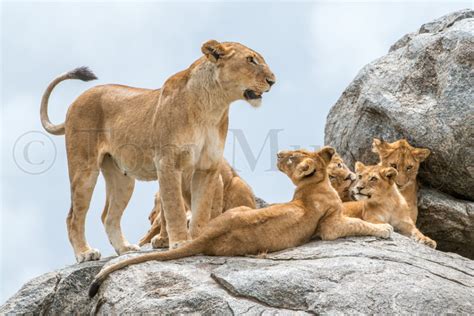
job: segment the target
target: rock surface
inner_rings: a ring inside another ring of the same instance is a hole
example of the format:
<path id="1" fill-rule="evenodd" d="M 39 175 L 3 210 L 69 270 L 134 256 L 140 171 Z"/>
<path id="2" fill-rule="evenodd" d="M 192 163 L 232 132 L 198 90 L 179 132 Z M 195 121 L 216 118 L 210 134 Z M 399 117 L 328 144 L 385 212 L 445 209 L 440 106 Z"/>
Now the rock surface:
<path id="1" fill-rule="evenodd" d="M 419 177 L 421 181 L 453 196 L 474 200 L 474 116 L 474 10 L 464 10 L 446 16 L 422 26 L 418 32 L 406 35 L 393 46 L 388 54 L 365 66 L 343 93 L 328 115 L 325 131 L 325 143 L 337 147 L 349 164 L 353 165 L 357 159 L 370 163 L 376 162 L 376 156 L 370 152 L 373 137 L 382 138 L 389 141 L 405 138 L 414 146 L 431 148 L 432 153 L 424 165 Z"/>
<path id="2" fill-rule="evenodd" d="M 432 153 L 420 168 L 418 179 L 427 189 L 421 191 L 419 222 L 422 231 L 438 242 L 440 249 L 457 253 L 474 258 L 474 85 L 474 10 L 461 10 L 424 24 L 417 32 L 405 35 L 391 47 L 388 54 L 365 66 L 343 93 L 328 115 L 325 131 L 325 143 L 336 148 L 351 167 L 358 160 L 367 163 L 376 163 L 379 157 L 370 150 L 374 136 L 391 142 L 405 137 L 413 146 L 430 148 Z"/>
<path id="3" fill-rule="evenodd" d="M 114 273 L 104 282 L 97 296 L 93 299 L 87 298 L 87 289 L 90 282 L 103 265 L 121 260 L 126 256 L 70 266 L 41 276 L 29 282 L 0 308 L 0 314 L 11 313 L 57 314 L 70 313 L 87 313 L 112 314 L 125 312 L 170 314 L 179 313 L 183 314 L 190 313 L 227 315 L 236 314 L 268 314 L 363 313 L 430 313 L 474 313 L 474 262 L 455 254 L 440 252 L 418 244 L 403 236 L 394 233 L 393 239 L 385 240 L 372 237 L 350 238 L 328 242 L 314 241 L 303 246 L 256 258 L 244 257 L 210 257 L 200 256 L 165 262 L 149 262 L 129 267 Z"/>
<path id="4" fill-rule="evenodd" d="M 416 225 L 426 234 L 438 242 L 438 250 L 455 252 L 469 258 L 474 259 L 474 203 L 456 199 L 432 189 L 423 188 L 419 193 L 419 217 Z"/>

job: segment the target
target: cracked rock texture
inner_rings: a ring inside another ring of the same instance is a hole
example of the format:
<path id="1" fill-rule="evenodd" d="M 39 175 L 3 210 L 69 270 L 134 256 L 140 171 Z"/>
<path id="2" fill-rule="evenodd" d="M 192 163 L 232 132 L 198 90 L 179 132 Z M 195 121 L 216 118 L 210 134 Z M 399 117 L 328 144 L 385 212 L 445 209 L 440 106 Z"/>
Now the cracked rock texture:
<path id="1" fill-rule="evenodd" d="M 240 314 L 262 314 L 370 313 L 426 313 L 430 314 L 447 313 L 474 314 L 474 262 L 456 254 L 440 252 L 418 244 L 403 236 L 394 233 L 393 239 L 385 240 L 372 237 L 348 238 L 329 242 L 315 241 L 300 247 L 259 257 L 210 257 L 200 256 L 165 262 L 149 262 L 129 267 L 114 273 L 104 282 L 97 296 L 93 300 L 86 297 L 89 283 L 102 266 L 135 254 L 70 266 L 41 276 L 29 282 L 0 308 L 0 314 L 11 313 L 57 314 L 68 313 L 87 313 L 110 314 L 129 312 L 139 313 L 182 314 L 192 313 L 225 315 Z"/>
<path id="2" fill-rule="evenodd" d="M 357 160 L 367 163 L 377 163 L 377 155 L 371 152 L 372 138 L 377 137 L 391 142 L 401 138 L 407 139 L 413 146 L 431 148 L 432 154 L 422 165 L 418 177 L 422 185 L 429 189 L 421 190 L 419 223 L 425 233 L 437 241 L 441 250 L 457 252 L 462 255 L 474 258 L 474 85 L 474 11 L 467 9 L 452 13 L 425 24 L 416 32 L 405 35 L 392 46 L 386 55 L 365 66 L 343 93 L 328 115 L 325 131 L 325 144 L 336 147 L 349 165 L 353 166 Z"/>

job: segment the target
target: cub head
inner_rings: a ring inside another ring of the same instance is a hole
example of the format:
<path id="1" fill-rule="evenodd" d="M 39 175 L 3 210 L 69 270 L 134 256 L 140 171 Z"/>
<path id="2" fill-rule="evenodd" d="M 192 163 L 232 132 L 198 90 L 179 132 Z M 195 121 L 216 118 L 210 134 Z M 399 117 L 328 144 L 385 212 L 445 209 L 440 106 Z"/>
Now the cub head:
<path id="1" fill-rule="evenodd" d="M 416 181 L 416 177 L 419 169 L 420 163 L 426 159 L 430 154 L 430 150 L 425 148 L 417 148 L 413 147 L 404 139 L 402 139 L 392 143 L 388 143 L 382 140 L 373 139 L 372 150 L 379 155 L 380 163 L 382 166 L 395 168 L 398 172 L 396 182 L 399 188 L 402 188 L 408 184 Z"/>
<path id="2" fill-rule="evenodd" d="M 367 166 L 360 162 L 356 162 L 355 166 L 356 176 L 356 180 L 352 189 L 351 192 L 355 200 L 384 198 L 388 190 L 394 185 L 397 172 L 395 168 L 378 165 Z"/>
<path id="3" fill-rule="evenodd" d="M 277 164 L 278 169 L 287 175 L 296 186 L 304 182 L 312 182 L 316 183 L 325 180 L 327 177 L 327 167 L 330 162 L 333 155 L 334 155 L 335 151 L 332 147 L 323 147 L 320 151 L 314 152 L 304 150 L 284 151 L 279 152 L 277 156 L 278 159 Z"/>
<path id="4" fill-rule="evenodd" d="M 356 179 L 356 175 L 348 168 L 341 157 L 335 152 L 327 168 L 328 173 L 331 184 L 337 192 L 342 201 L 350 201 L 350 188 L 353 183 Z"/>
<path id="5" fill-rule="evenodd" d="M 203 44 L 201 49 L 206 58 L 217 67 L 217 79 L 222 87 L 233 101 L 241 99 L 246 101 L 257 108 L 261 103 L 263 93 L 269 91 L 271 87 L 276 81 L 275 75 L 272 72 L 262 56 L 258 53 L 247 47 L 239 43 L 231 42 L 219 42 L 214 40 L 210 40 Z"/>

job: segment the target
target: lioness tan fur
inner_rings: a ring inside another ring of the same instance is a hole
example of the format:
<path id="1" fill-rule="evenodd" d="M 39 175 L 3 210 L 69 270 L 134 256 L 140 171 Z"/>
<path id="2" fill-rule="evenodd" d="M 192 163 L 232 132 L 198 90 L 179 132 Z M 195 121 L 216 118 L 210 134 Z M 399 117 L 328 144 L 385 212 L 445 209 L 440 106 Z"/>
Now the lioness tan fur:
<path id="1" fill-rule="evenodd" d="M 353 195 L 357 201 L 343 203 L 344 210 L 344 214 L 348 216 L 355 217 L 374 223 L 387 223 L 391 225 L 402 234 L 430 247 L 436 248 L 436 242 L 428 237 L 423 235 L 416 227 L 409 213 L 409 207 L 406 201 L 399 191 L 395 182 L 397 175 L 397 171 L 391 167 L 385 167 L 380 165 L 366 166 L 362 162 L 357 162 L 355 167 L 356 171 L 357 179 L 352 190 Z"/>
<path id="2" fill-rule="evenodd" d="M 275 77 L 260 54 L 238 43 L 219 43 L 213 39 L 203 44 L 201 50 L 203 55 L 188 68 L 170 77 L 160 89 L 152 90 L 112 84 L 93 87 L 79 96 L 69 108 L 64 124 L 54 125 L 50 122 L 47 112 L 49 96 L 56 85 L 66 79 L 92 80 L 96 78 L 88 69 L 80 68 L 59 76 L 50 83 L 43 96 L 41 106 L 41 119 L 43 126 L 48 132 L 58 135 L 65 134 L 72 202 L 67 221 L 68 234 L 78 262 L 100 259 L 99 251 L 90 247 L 85 238 L 85 218 L 98 175 L 101 170 L 106 182 L 107 199 L 104 214 L 105 229 L 111 243 L 118 254 L 138 249 L 138 246 L 132 245 L 123 236 L 120 225 L 121 216 L 132 194 L 135 180 L 159 180 L 160 194 L 168 230 L 170 247 L 177 247 L 193 237 L 197 237 L 210 218 L 210 212 L 219 178 L 219 169 L 228 128 L 229 105 L 235 100 L 245 100 L 254 106 L 260 106 L 262 94 L 268 91 L 275 81 Z M 192 216 L 188 233 L 186 213 L 182 196 L 183 185 L 191 194 L 191 206 Z M 186 184 L 182 179 L 190 179 Z"/>
<path id="3" fill-rule="evenodd" d="M 328 174 L 332 185 L 335 189 L 343 202 L 351 201 L 350 192 L 350 188 L 355 180 L 355 174 L 347 166 L 344 162 L 342 158 L 336 153 L 333 157 L 328 167 Z"/>
<path id="4" fill-rule="evenodd" d="M 342 216 L 342 203 L 328 178 L 326 169 L 334 153 L 334 148 L 326 147 L 317 152 L 310 152 L 302 150 L 279 152 L 277 165 L 280 170 L 288 175 L 296 186 L 293 200 L 287 203 L 276 204 L 260 209 L 251 209 L 247 207 L 239 207 L 226 212 L 211 221 L 200 236 L 180 248 L 164 252 L 154 252 L 123 260 L 104 269 L 97 275 L 90 287 L 89 295 L 94 296 L 97 292 L 101 283 L 112 272 L 130 265 L 152 260 L 170 260 L 195 255 L 201 253 L 214 256 L 235 256 L 276 251 L 300 245 L 309 241 L 318 226 L 318 234 L 324 240 L 332 240 L 340 237 L 352 235 L 373 235 L 388 238 L 393 229 L 390 225 L 384 224 L 376 225 L 358 219 Z"/>
<path id="5" fill-rule="evenodd" d="M 223 194 L 215 193 L 215 200 L 221 199 L 221 201 L 216 201 L 213 206 L 213 211 L 211 211 L 211 219 L 219 215 L 223 212 L 230 209 L 241 206 L 245 206 L 256 209 L 255 197 L 250 187 L 234 170 L 224 158 L 220 166 L 220 179 L 222 183 L 218 190 L 222 187 Z M 152 226 L 139 243 L 140 246 L 150 242 L 154 248 L 166 247 L 168 244 L 168 237 L 166 229 L 166 221 L 161 211 L 161 200 L 158 192 L 155 197 L 155 204 L 149 216 L 149 219 Z M 187 211 L 190 211 L 190 192 L 183 192 L 183 197 L 186 204 Z"/>
<path id="6" fill-rule="evenodd" d="M 430 155 L 430 150 L 425 148 L 417 148 L 413 147 L 403 138 L 392 143 L 388 143 L 378 139 L 373 139 L 372 150 L 379 155 L 380 165 L 387 167 L 393 167 L 399 172 L 395 180 L 400 192 L 408 203 L 410 216 L 414 223 L 416 224 L 418 214 L 417 197 L 418 184 L 416 180 L 420 164 Z"/>

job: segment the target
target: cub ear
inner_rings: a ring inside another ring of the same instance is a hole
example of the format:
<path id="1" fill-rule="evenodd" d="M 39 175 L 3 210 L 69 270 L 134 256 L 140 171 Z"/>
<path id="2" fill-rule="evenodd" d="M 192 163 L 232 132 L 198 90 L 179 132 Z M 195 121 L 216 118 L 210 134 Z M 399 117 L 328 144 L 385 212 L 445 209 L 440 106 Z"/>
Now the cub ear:
<path id="1" fill-rule="evenodd" d="M 202 45 L 201 50 L 204 55 L 212 62 L 216 62 L 226 54 L 226 51 L 222 44 L 215 40 L 209 40 Z"/>
<path id="2" fill-rule="evenodd" d="M 432 152 L 428 149 L 424 148 L 416 148 L 412 150 L 412 153 L 416 160 L 420 162 L 424 161 L 430 154 Z"/>
<path id="3" fill-rule="evenodd" d="M 372 152 L 376 153 L 380 155 L 386 151 L 388 146 L 388 144 L 383 140 L 377 139 L 379 138 L 374 138 L 372 144 Z"/>
<path id="4" fill-rule="evenodd" d="M 332 158 L 336 152 L 334 148 L 329 146 L 325 146 L 318 152 L 317 152 L 324 161 L 326 165 L 329 164 L 332 159 Z"/>
<path id="5" fill-rule="evenodd" d="M 390 184 L 393 184 L 398 173 L 396 169 L 391 167 L 389 167 L 381 170 L 381 175 L 388 180 Z"/>
<path id="6" fill-rule="evenodd" d="M 295 170 L 294 172 L 294 176 L 298 179 L 300 179 L 313 173 L 314 173 L 315 169 L 315 163 L 313 159 L 305 159 L 297 165 Z"/>
<path id="7" fill-rule="evenodd" d="M 355 164 L 355 169 L 356 173 L 358 173 L 362 172 L 365 168 L 366 167 L 362 162 L 358 161 Z"/>

